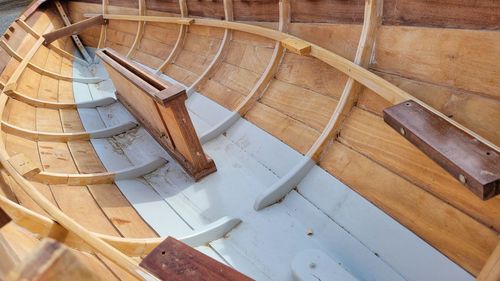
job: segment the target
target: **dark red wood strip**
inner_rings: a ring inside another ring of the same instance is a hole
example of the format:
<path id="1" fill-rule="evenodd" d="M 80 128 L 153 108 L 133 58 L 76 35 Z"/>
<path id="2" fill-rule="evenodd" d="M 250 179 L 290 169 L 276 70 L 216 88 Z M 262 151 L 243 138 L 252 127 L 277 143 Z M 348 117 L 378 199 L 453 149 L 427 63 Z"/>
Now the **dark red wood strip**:
<path id="1" fill-rule="evenodd" d="M 208 281 L 219 281 L 230 280 L 234 281 L 253 280 L 248 277 L 228 266 L 223 264 L 208 256 L 169 236 L 149 254 L 144 258 L 140 265 L 158 277 L 163 280 L 181 281 L 182 280 L 199 281 L 203 280 Z"/>
<path id="2" fill-rule="evenodd" d="M 432 159 L 439 164 L 475 194 L 484 200 L 491 198 L 500 193 L 500 154 L 472 136 L 426 109 L 414 101 L 407 101 L 388 108 L 384 110 L 384 120 L 407 139 Z"/>
<path id="3" fill-rule="evenodd" d="M 11 219 L 5 211 L 2 211 L 4 210 L 0 208 L 0 228 L 1 228 L 5 225 L 11 221 Z"/>

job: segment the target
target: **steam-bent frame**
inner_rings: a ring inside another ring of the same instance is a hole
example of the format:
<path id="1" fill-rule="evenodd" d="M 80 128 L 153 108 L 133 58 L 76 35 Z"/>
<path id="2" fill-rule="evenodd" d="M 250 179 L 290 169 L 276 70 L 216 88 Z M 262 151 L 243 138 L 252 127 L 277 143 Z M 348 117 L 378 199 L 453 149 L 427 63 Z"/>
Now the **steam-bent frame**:
<path id="1" fill-rule="evenodd" d="M 178 36 L 175 44 L 169 55 L 163 63 L 158 67 L 157 71 L 158 75 L 164 72 L 168 65 L 172 63 L 180 52 L 184 43 L 187 32 L 188 26 L 194 21 L 191 19 L 187 19 L 188 15 L 188 10 L 186 0 L 179 0 L 180 11 L 181 13 L 181 18 L 175 17 L 182 20 L 178 22 L 180 25 Z M 143 16 L 138 16 L 138 18 L 143 18 Z M 147 22 L 147 20 L 143 20 L 143 22 Z M 161 18 L 160 16 L 156 18 Z"/>
<path id="2" fill-rule="evenodd" d="M 328 142 L 335 140 L 344 119 L 357 100 L 362 85 L 349 77 L 346 83 L 337 105 L 331 117 L 320 136 L 316 140 L 300 162 L 293 167 L 289 172 L 267 189 L 261 192 L 257 197 L 254 203 L 254 210 L 260 210 L 277 202 L 289 193 L 308 173 L 320 159 L 322 153 Z M 375 38 L 375 32 L 380 23 L 382 10 L 382 0 L 370 0 L 365 4 L 364 21 L 362 31 L 358 44 L 357 51 L 355 56 L 354 63 L 363 67 L 367 67 L 370 59 Z"/>
<path id="3" fill-rule="evenodd" d="M 77 132 L 67 133 L 45 132 L 30 130 L 19 127 L 4 121 L 1 121 L 1 127 L 3 131 L 8 133 L 28 139 L 36 141 L 47 141 L 66 142 L 80 140 L 86 140 L 102 138 L 106 138 L 121 134 L 134 128 L 138 126 L 138 124 L 132 121 L 127 122 L 106 128 L 93 131 Z"/>
<path id="4" fill-rule="evenodd" d="M 70 76 L 64 75 L 47 70 L 39 66 L 32 63 L 28 63 L 28 67 L 39 74 L 43 75 L 59 80 L 71 82 L 77 82 L 89 84 L 96 84 L 101 82 L 106 79 L 99 77 L 84 77 Z M 24 58 L 12 49 L 4 40 L 0 40 L 0 47 L 4 49 L 9 55 L 19 61 L 23 61 Z"/>
<path id="5" fill-rule="evenodd" d="M 261 96 L 279 67 L 280 62 L 284 54 L 284 49 L 280 42 L 276 42 L 271 57 L 267 66 L 263 73 L 250 92 L 238 106 L 236 110 L 223 120 L 203 133 L 200 137 L 200 142 L 205 143 L 213 139 L 221 134 L 231 127 L 235 123 L 250 110 L 252 104 Z M 290 5 L 289 0 L 281 0 L 279 3 L 279 23 L 278 30 L 283 32 L 287 30 L 288 25 L 290 21 Z"/>
<path id="6" fill-rule="evenodd" d="M 232 38 L 232 30 L 225 28 L 223 38 L 221 42 L 217 52 L 210 63 L 204 71 L 186 90 L 187 94 L 190 95 L 195 91 L 198 85 L 205 81 L 208 76 L 212 74 L 214 70 L 220 63 L 222 58 L 226 55 L 229 44 Z M 232 0 L 224 0 L 223 2 L 225 18 L 226 21 L 234 21 L 233 4 Z"/>

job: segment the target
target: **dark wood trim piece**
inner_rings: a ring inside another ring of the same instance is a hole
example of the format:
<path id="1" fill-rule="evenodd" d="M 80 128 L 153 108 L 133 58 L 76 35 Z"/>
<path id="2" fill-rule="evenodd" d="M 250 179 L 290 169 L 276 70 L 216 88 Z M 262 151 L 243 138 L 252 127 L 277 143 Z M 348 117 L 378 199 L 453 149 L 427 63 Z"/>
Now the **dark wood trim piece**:
<path id="1" fill-rule="evenodd" d="M 226 280 L 237 281 L 246 281 L 253 280 L 232 268 L 226 265 L 221 263 L 210 257 L 171 237 L 167 237 L 164 241 L 157 246 L 154 250 L 143 259 L 140 265 L 162 280 L 173 280 L 177 281 L 186 280 L 204 280 L 208 281 L 213 280 L 222 281 Z"/>
<path id="2" fill-rule="evenodd" d="M 2 209 L 0 207 L 0 229 L 11 221 L 11 219 L 9 215 Z"/>
<path id="3" fill-rule="evenodd" d="M 102 25 L 105 21 L 103 15 L 98 15 L 93 17 L 65 27 L 56 30 L 45 34 L 43 36 L 45 40 L 43 44 L 47 45 L 56 40 L 63 37 L 68 36 L 76 35 L 90 27 L 97 25 Z"/>
<path id="4" fill-rule="evenodd" d="M 435 161 L 475 194 L 483 200 L 491 198 L 500 193 L 500 154 L 470 135 L 413 101 L 410 100 L 384 109 L 384 120 L 388 124 L 428 156 Z"/>
<path id="5" fill-rule="evenodd" d="M 171 101 L 177 98 L 181 95 L 186 94 L 186 93 L 185 89 L 181 86 L 177 84 L 176 84 L 166 89 L 162 90 L 155 94 L 156 101 L 163 105 L 166 105 Z"/>

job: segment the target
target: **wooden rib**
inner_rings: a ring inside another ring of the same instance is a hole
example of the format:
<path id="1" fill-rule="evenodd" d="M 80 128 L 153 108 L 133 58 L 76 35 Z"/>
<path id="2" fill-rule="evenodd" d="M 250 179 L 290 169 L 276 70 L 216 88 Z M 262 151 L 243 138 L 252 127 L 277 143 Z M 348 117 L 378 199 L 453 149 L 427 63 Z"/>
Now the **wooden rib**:
<path id="1" fill-rule="evenodd" d="M 319 161 L 327 143 L 334 140 L 345 118 L 354 105 L 358 101 L 358 96 L 362 89 L 362 85 L 349 77 L 344 88 L 338 103 L 331 117 L 322 133 L 306 154 L 306 156 L 312 158 L 315 162 Z M 366 0 L 364 15 L 364 22 L 358 45 L 354 63 L 363 67 L 368 67 L 373 49 L 376 31 L 380 25 L 382 16 L 382 0 Z"/>
<path id="2" fill-rule="evenodd" d="M 43 132 L 31 130 L 24 129 L 14 125 L 8 123 L 4 121 L 1 121 L 1 127 L 4 132 L 28 139 L 36 141 L 48 141 L 65 142 L 79 140 L 89 140 L 93 138 L 104 138 L 109 137 L 123 133 L 137 126 L 136 122 L 128 122 L 111 127 L 106 128 L 98 130 L 85 132 L 65 133 L 61 133 Z"/>
<path id="3" fill-rule="evenodd" d="M 77 186 L 99 184 L 108 184 L 112 183 L 116 180 L 133 179 L 152 172 L 168 162 L 162 158 L 157 158 L 141 165 L 135 166 L 118 171 L 87 174 L 73 174 L 49 172 L 41 172 L 27 179 L 33 180 L 45 184 L 66 184 L 72 186 Z"/>
<path id="4" fill-rule="evenodd" d="M 356 99 L 352 96 L 357 96 L 360 86 L 354 87 L 355 80 L 349 78 L 344 89 L 341 99 L 324 130 L 302 160 L 293 167 L 286 175 L 282 177 L 268 188 L 259 193 L 254 203 L 254 210 L 260 210 L 277 202 L 289 193 L 307 174 L 319 159 L 316 155 L 320 155 L 321 151 L 331 136 L 335 134 L 339 127 L 340 123 L 343 119 L 338 118 L 341 113 L 347 114 Z M 374 36 L 375 29 L 379 22 L 381 15 L 381 6 L 382 0 L 366 0 L 365 5 L 365 12 L 363 28 L 358 45 L 357 52 L 355 59 L 355 64 L 362 63 L 367 65 L 370 58 Z M 301 53 L 297 49 L 294 53 Z"/>
<path id="5" fill-rule="evenodd" d="M 2 195 L 0 195 L 0 208 L 4 210 L 12 219 L 18 225 L 42 237 L 50 237 L 64 243 L 72 248 L 83 251 L 92 251 L 92 248 L 81 239 L 73 233 L 69 232 L 52 219 L 33 211 L 10 200 Z M 176 237 L 176 238 L 192 247 L 196 247 L 205 245 L 224 236 L 241 222 L 239 218 L 223 217 L 195 231 L 190 234 L 183 237 Z M 91 233 L 108 243 L 128 256 L 137 257 L 146 255 L 152 251 L 157 245 L 163 241 L 166 237 L 143 238 L 126 238 L 96 233 Z"/>
<path id="6" fill-rule="evenodd" d="M 444 119 L 448 122 L 466 132 L 496 151 L 500 153 L 500 148 L 491 142 L 430 106 L 384 79 L 377 75 L 345 58 L 333 52 L 323 48 L 313 43 L 310 43 L 311 47 L 310 55 L 331 66 L 365 86 L 392 104 L 396 104 L 408 100 L 412 100 L 418 103 L 433 113 Z M 294 38 L 298 38 L 283 32 L 260 26 L 237 22 L 231 22 L 213 19 L 195 18 L 192 24 L 203 26 L 223 28 L 227 28 L 257 35 L 278 41 L 284 40 L 289 37 Z M 122 20 L 132 19 L 134 18 L 126 15 L 120 15 Z M 148 21 L 150 17 L 145 15 L 141 20 Z M 177 19 L 171 22 L 181 24 L 181 21 Z M 103 15 L 106 18 L 110 15 Z"/>
<path id="7" fill-rule="evenodd" d="M 41 5 L 47 1 L 48 0 L 36 0 L 30 3 L 30 4 L 25 11 L 21 14 L 20 19 L 25 20 L 33 14 Z"/>
<path id="8" fill-rule="evenodd" d="M 42 68 L 38 66 L 31 63 L 30 62 L 29 67 L 29 68 L 42 75 L 43 75 L 59 80 L 71 82 L 77 82 L 89 84 L 94 84 L 99 83 L 105 80 L 104 78 L 96 77 L 82 77 L 68 76 L 53 72 Z"/>
<path id="9" fill-rule="evenodd" d="M 141 40 L 143 35 L 146 22 L 144 21 L 139 21 L 137 30 L 135 38 L 126 56 L 126 57 L 130 57 L 135 51 L 139 44 L 140 40 Z M 141 16 L 145 16 L 146 14 L 145 0 L 138 0 L 139 10 L 139 15 Z"/>
<path id="10" fill-rule="evenodd" d="M 48 45 L 49 48 L 58 54 L 66 58 L 79 63 L 83 65 L 88 65 L 88 63 L 84 60 L 75 56 L 60 48 L 59 48 L 52 43 Z M 25 21 L 19 19 L 15 22 L 23 28 L 23 30 L 31 35 L 36 39 L 38 39 L 42 36 L 36 32 L 32 27 L 28 25 Z"/>
<path id="11" fill-rule="evenodd" d="M 9 79 L 4 88 L 4 92 L 8 89 L 13 89 L 17 86 L 17 82 L 21 75 L 24 71 L 27 66 L 28 66 L 29 62 L 38 50 L 43 44 L 44 39 L 42 38 L 38 38 L 38 39 L 28 53 L 20 63 L 14 72 Z"/>
<path id="12" fill-rule="evenodd" d="M 92 83 L 97 83 L 101 82 L 105 80 L 104 78 L 96 77 L 73 77 L 59 74 L 45 69 L 32 63 L 28 63 L 28 67 L 40 74 L 59 80 L 67 81 L 71 82 Z M 11 48 L 4 40 L 0 40 L 0 46 L 10 55 L 17 60 L 21 61 L 24 59 L 20 55 Z"/>
<path id="13" fill-rule="evenodd" d="M 107 30 L 108 22 L 106 21 L 101 25 L 101 29 L 98 44 L 97 48 L 103 48 L 105 45 L 105 43 L 107 35 Z M 102 0 L 102 14 L 106 14 L 107 12 L 108 0 Z"/>
<path id="14" fill-rule="evenodd" d="M 78 35 L 75 34 L 71 36 L 75 44 L 84 58 L 88 63 L 92 63 L 92 59 L 83 45 L 80 39 L 79 39 Z M 63 7 L 60 2 L 56 0 L 54 2 L 59 13 L 65 25 L 66 26 L 70 26 L 72 25 Z"/>
<path id="15" fill-rule="evenodd" d="M 220 135 L 228 129 L 250 110 L 253 105 L 260 97 L 270 82 L 277 70 L 284 53 L 284 49 L 280 43 L 281 42 L 276 42 L 271 58 L 266 68 L 248 95 L 238 105 L 235 111 L 226 118 L 205 132 L 200 137 L 200 142 L 203 144 Z M 286 31 L 290 18 L 290 7 L 289 0 L 281 0 L 279 3 L 280 18 L 279 19 L 279 31 Z"/>
<path id="16" fill-rule="evenodd" d="M 500 280 L 500 242 L 499 242 L 493 252 L 490 256 L 480 272 L 476 280 L 479 281 L 496 281 Z"/>
<path id="17" fill-rule="evenodd" d="M 30 197 L 59 224 L 69 231 L 73 233 L 86 243 L 89 244 L 92 249 L 114 262 L 133 276 L 139 280 L 150 280 L 146 278 L 151 278 L 151 280 L 159 280 L 138 266 L 137 262 L 127 256 L 109 244 L 105 242 L 99 237 L 82 226 L 61 211 L 54 205 L 30 183 L 16 172 L 12 166 L 5 160 L 6 156 L 6 152 L 2 149 L 0 157 L 0 161 L 7 171 L 13 178 Z M 65 230 L 63 233 L 67 233 Z"/>
<path id="18" fill-rule="evenodd" d="M 54 102 L 37 99 L 24 95 L 14 90 L 6 90 L 5 94 L 12 98 L 20 101 L 35 107 L 55 109 L 66 109 L 89 108 L 95 108 L 101 106 L 106 106 L 116 102 L 116 99 L 109 97 L 93 100 L 86 102 L 74 103 L 70 103 Z"/>
<path id="19" fill-rule="evenodd" d="M 229 29 L 224 29 L 224 35 L 218 50 L 211 62 L 202 74 L 192 84 L 187 90 L 187 94 L 191 94 L 195 90 L 197 86 L 205 80 L 208 76 L 212 74 L 215 68 L 219 65 L 222 58 L 227 50 L 233 32 Z M 224 5 L 225 21 L 234 21 L 233 9 L 233 5 L 232 0 L 224 0 Z"/>
<path id="20" fill-rule="evenodd" d="M 69 231 L 76 235 L 92 247 L 96 251 L 100 253 L 105 257 L 116 263 L 118 266 L 125 270 L 138 280 L 144 280 L 148 278 L 152 280 L 157 280 L 157 278 L 138 266 L 137 262 L 128 257 L 92 233 L 65 214 L 56 206 L 51 202 L 38 190 L 28 181 L 16 171 L 14 167 L 8 162 L 9 156 L 5 149 L 5 145 L 2 136 L 0 136 L 0 162 L 8 174 L 18 183 L 22 190 L 28 194 L 31 198 L 36 203 L 59 224 Z M 27 66 L 30 61 L 43 43 L 43 38 L 39 38 L 28 52 L 24 59 L 17 67 L 7 82 L 8 85 L 16 85 L 17 81 Z M 0 117 L 3 113 L 8 97 L 3 92 L 0 95 Z"/>
<path id="21" fill-rule="evenodd" d="M 181 25 L 179 31 L 178 37 L 176 42 L 172 50 L 167 58 L 157 70 L 158 73 L 162 73 L 166 68 L 168 65 L 172 63 L 179 53 L 181 49 L 185 39 L 188 27 L 185 25 Z M 181 18 L 184 18 L 188 16 L 188 12 L 187 7 L 186 0 L 179 0 L 180 10 L 181 14 Z"/>
<path id="22" fill-rule="evenodd" d="M 276 42 L 271 58 L 265 70 L 249 94 L 245 98 L 238 106 L 236 110 L 240 116 L 244 116 L 250 109 L 253 104 L 262 94 L 274 76 L 278 68 L 284 53 L 284 49 L 280 42 Z M 279 3 L 279 11 L 280 15 L 279 22 L 279 28 L 278 28 L 280 32 L 286 32 L 288 28 L 288 24 L 290 23 L 290 5 L 289 0 L 281 0 Z"/>

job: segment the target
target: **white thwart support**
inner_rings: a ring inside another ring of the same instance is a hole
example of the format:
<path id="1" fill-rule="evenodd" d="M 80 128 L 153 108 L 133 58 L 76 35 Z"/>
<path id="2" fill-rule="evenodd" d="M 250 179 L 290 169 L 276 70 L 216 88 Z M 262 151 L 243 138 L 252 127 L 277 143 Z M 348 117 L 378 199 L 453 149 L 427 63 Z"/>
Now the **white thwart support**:
<path id="1" fill-rule="evenodd" d="M 213 139 L 217 137 L 226 131 L 240 119 L 241 117 L 237 112 L 233 112 L 225 119 L 216 125 L 212 127 L 207 131 L 203 133 L 204 134 L 200 136 L 200 141 L 203 145 L 204 144 Z"/>
<path id="2" fill-rule="evenodd" d="M 234 228 L 242 222 L 240 219 L 236 218 L 227 217 L 223 217 L 205 226 L 202 229 L 194 231 L 193 233 L 187 236 L 180 238 L 179 240 L 188 245 L 192 247 L 196 247 L 205 245 L 211 242 L 222 238 Z"/>
<path id="3" fill-rule="evenodd" d="M 286 175 L 282 177 L 270 187 L 266 189 L 258 195 L 255 201 L 254 205 L 254 209 L 258 211 L 275 203 L 276 203 L 283 198 L 295 187 L 296 187 L 315 165 L 315 162 L 310 158 L 305 156 L 302 160 L 289 171 Z"/>
<path id="4" fill-rule="evenodd" d="M 89 84 L 94 84 L 99 83 L 107 79 L 100 77 L 72 77 L 73 81 L 73 82 L 77 82 Z"/>
<path id="5" fill-rule="evenodd" d="M 77 108 L 93 108 L 111 105 L 112 104 L 116 102 L 116 99 L 112 97 L 102 97 L 104 98 L 100 98 L 93 100 L 82 102 L 76 103 Z"/>
<path id="6" fill-rule="evenodd" d="M 308 249 L 300 252 L 292 259 L 291 267 L 294 281 L 313 281 L 324 280 L 347 281 L 357 281 L 354 277 L 344 269 L 335 261 L 323 252 L 316 249 Z"/>
<path id="7" fill-rule="evenodd" d="M 138 126 L 138 124 L 132 121 L 131 121 L 113 126 L 107 127 L 107 128 L 94 131 L 88 132 L 92 139 L 93 138 L 105 138 L 110 137 L 124 133 Z"/>
<path id="8" fill-rule="evenodd" d="M 152 172 L 164 165 L 168 163 L 168 161 L 162 157 L 158 157 L 158 158 L 146 163 L 128 168 L 124 169 L 115 173 L 115 180 L 119 180 L 132 179 L 143 176 Z"/>

